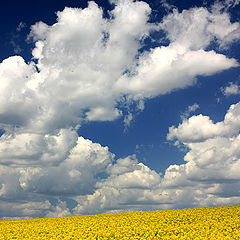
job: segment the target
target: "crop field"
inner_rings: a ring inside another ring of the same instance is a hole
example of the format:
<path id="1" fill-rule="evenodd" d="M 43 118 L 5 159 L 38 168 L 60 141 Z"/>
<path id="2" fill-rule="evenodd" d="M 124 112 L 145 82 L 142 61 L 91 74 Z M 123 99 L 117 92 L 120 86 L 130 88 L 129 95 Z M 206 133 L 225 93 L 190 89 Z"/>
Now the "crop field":
<path id="1" fill-rule="evenodd" d="M 240 239 L 240 206 L 217 206 L 219 207 L 170 210 L 153 211 L 145 212 L 135 212 L 107 214 L 52 218 L 25 219 L 19 220 L 4 220 L 0 221 L 0 239 L 42 239 L 107 239 L 190 239 Z"/>

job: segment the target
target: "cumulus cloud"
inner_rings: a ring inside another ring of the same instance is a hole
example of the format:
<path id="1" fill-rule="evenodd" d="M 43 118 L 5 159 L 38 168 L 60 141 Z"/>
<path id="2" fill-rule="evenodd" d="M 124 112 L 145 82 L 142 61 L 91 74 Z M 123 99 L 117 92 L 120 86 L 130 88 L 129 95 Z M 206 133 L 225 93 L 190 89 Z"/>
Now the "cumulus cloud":
<path id="1" fill-rule="evenodd" d="M 119 159 L 114 165 L 109 165 L 108 170 L 110 176 L 106 179 L 97 183 L 96 186 L 98 189 L 91 195 L 89 195 L 84 198 L 75 198 L 78 204 L 73 210 L 74 214 L 81 214 L 91 212 L 99 212 L 125 209 L 137 207 L 140 209 L 145 204 L 149 205 L 153 202 L 165 197 L 163 196 L 155 196 L 152 192 L 155 187 L 159 184 L 160 180 L 160 176 L 155 171 L 150 169 L 143 164 L 138 162 L 134 155 L 123 159 Z"/>
<path id="2" fill-rule="evenodd" d="M 191 118 L 183 120 L 183 122 L 177 127 L 172 126 L 169 130 L 167 137 L 168 140 L 172 140 L 176 139 L 184 143 L 191 142 L 201 142 L 207 139 L 214 138 L 218 136 L 227 137 L 233 136 L 238 134 L 240 125 L 239 121 L 240 115 L 240 103 L 230 106 L 229 110 L 225 116 L 224 121 L 215 123 L 207 116 L 203 116 L 202 114 L 196 116 L 192 116 Z"/>
<path id="3" fill-rule="evenodd" d="M 240 89 L 238 84 L 236 83 L 230 82 L 230 84 L 228 86 L 221 88 L 222 93 L 226 96 L 235 95 L 240 94 Z"/>
<path id="4" fill-rule="evenodd" d="M 52 165 L 56 165 L 64 160 L 68 156 L 69 152 L 76 144 L 77 135 L 75 131 L 70 130 L 66 129 L 62 129 L 55 135 L 44 134 L 46 135 L 39 134 L 19 133 L 10 134 L 7 133 L 2 135 L 0 139 L 0 150 L 1 152 L 0 163 L 4 165 L 31 166 Z"/>
<path id="5" fill-rule="evenodd" d="M 0 87 L 2 92 L 0 98 L 1 103 L 0 110 L 0 119 L 1 128 L 5 129 L 14 126 L 22 127 L 27 125 L 30 118 L 35 116 L 38 111 L 37 104 L 35 97 L 35 93 L 30 89 L 26 85 L 26 81 L 33 75 L 35 71 L 33 64 L 34 63 L 26 64 L 23 58 L 19 56 L 15 56 L 5 59 L 0 65 L 0 74 L 1 78 Z"/>
<path id="6" fill-rule="evenodd" d="M 239 122 L 239 102 L 229 108 L 224 120 L 215 124 L 210 121 L 209 117 L 205 118 L 202 116 L 196 116 L 198 123 L 194 126 L 197 128 L 193 128 L 191 118 L 185 123 L 180 125 L 176 128 L 170 128 L 168 138 L 172 139 L 175 138 L 177 139 L 187 146 L 189 150 L 184 159 L 187 163 L 179 166 L 175 166 L 172 174 L 172 165 L 166 170 L 163 183 L 166 185 L 170 184 L 177 187 L 181 183 L 186 186 L 192 186 L 196 189 L 199 187 L 195 192 L 195 200 L 202 206 L 207 205 L 211 203 L 216 204 L 236 204 L 240 197 L 239 191 L 238 191 L 240 182 L 238 174 L 240 157 L 239 153 L 240 145 L 239 141 L 240 137 L 239 133 L 240 129 Z M 188 131 L 193 131 L 191 136 Z"/>
<path id="7" fill-rule="evenodd" d="M 25 201 L 26 202 L 18 201 L 17 203 L 15 202 L 11 202 L 1 201 L 0 208 L 1 217 L 2 216 L 8 216 L 1 219 L 12 219 L 25 218 L 29 218 L 32 216 L 44 216 L 44 213 L 51 207 L 51 203 L 47 200 L 45 201 L 41 201 L 43 199 L 40 199 L 40 201 Z"/>
<path id="8" fill-rule="evenodd" d="M 99 144 L 93 143 L 89 140 L 86 140 L 79 136 L 76 146 L 72 148 L 70 153 L 58 166 L 48 167 L 43 165 L 37 169 L 36 168 L 22 169 L 20 171 L 20 184 L 22 188 L 26 191 L 33 191 L 46 194 L 47 195 L 59 195 L 78 194 L 78 195 L 90 193 L 94 190 L 94 185 L 98 179 L 98 175 L 106 172 L 106 168 L 111 162 L 113 158 L 113 154 L 109 152 L 107 147 L 103 147 Z"/>
<path id="9" fill-rule="evenodd" d="M 238 178 L 233 169 L 238 166 L 239 158 L 239 137 L 240 125 L 238 124 L 239 120 L 239 116 L 240 103 L 230 106 L 223 122 L 214 123 L 208 118 L 210 117 L 205 118 L 201 115 L 195 116 L 197 120 L 195 123 L 195 118 L 191 118 L 183 124 L 180 125 L 176 128 L 170 128 L 169 131 L 168 139 L 172 139 L 176 138 L 184 144 L 191 150 L 185 155 L 184 160 L 188 162 L 184 167 L 189 167 L 189 173 L 191 173 L 191 178 L 194 179 L 202 178 L 202 180 L 213 179 L 227 179 L 236 180 Z M 189 135 L 190 131 L 192 131 L 192 136 Z M 193 128 L 193 121 L 195 125 Z"/>
<path id="10" fill-rule="evenodd" d="M 48 139 L 50 143 L 56 145 L 56 149 L 51 150 L 45 141 L 46 156 L 38 154 L 39 149 L 34 148 L 37 144 L 33 139 L 30 143 L 22 144 L 27 146 L 32 144 L 36 144 L 33 148 L 29 147 L 28 149 L 30 157 L 26 157 L 25 148 L 21 151 L 16 151 L 18 154 L 18 160 L 8 165 L 0 165 L 0 197 L 2 202 L 2 206 L 8 206 L 8 212 L 0 208 L 1 216 L 24 216 L 24 214 L 20 212 L 20 208 L 28 203 L 32 203 L 33 208 L 41 200 L 47 202 L 49 206 L 41 213 L 41 209 L 25 212 L 25 216 L 33 217 L 46 215 L 46 216 L 63 215 L 69 212 L 66 207 L 65 203 L 60 201 L 56 206 L 51 205 L 48 199 L 50 197 L 56 197 L 63 196 L 68 197 L 74 195 L 85 195 L 94 192 L 96 182 L 98 181 L 101 174 L 109 175 L 107 169 L 113 161 L 114 155 L 108 151 L 108 147 L 102 147 L 100 144 L 94 143 L 81 137 L 75 138 L 75 144 L 69 144 L 69 138 L 64 138 L 60 135 L 58 139 L 54 135 L 54 139 Z M 18 205 L 15 201 L 8 203 L 10 199 L 17 199 L 22 203 Z M 33 159 L 32 155 L 36 152 L 39 159 Z M 58 164 L 54 163 L 56 158 L 58 159 Z M 49 154 L 50 150 L 52 151 L 53 157 Z M 29 165 L 25 164 L 29 158 Z M 62 152 L 57 148 L 62 147 Z M 60 154 L 58 158 L 54 155 Z M 10 209 L 15 203 L 16 206 Z M 58 141 L 62 144 L 58 146 Z M 48 162 L 45 162 L 44 156 Z M 24 162 L 20 162 L 21 158 Z M 33 165 L 30 161 L 34 161 Z M 18 207 L 19 211 L 15 211 Z M 64 152 L 63 156 L 60 155 Z"/>
<path id="11" fill-rule="evenodd" d="M 239 40 L 240 36 L 240 26 L 239 22 L 231 23 L 230 16 L 227 11 L 222 11 L 222 9 L 225 10 L 227 6 L 218 2 L 213 5 L 211 10 L 202 7 L 198 8 L 194 8 L 187 10 L 183 10 L 180 14 L 177 9 L 174 9 L 173 13 L 166 16 L 163 20 L 160 27 L 164 29 L 167 33 L 168 38 L 173 42 L 180 44 L 182 46 L 189 48 L 193 50 L 204 49 L 213 41 L 216 40 L 220 47 L 226 47 L 234 41 Z"/>
<path id="12" fill-rule="evenodd" d="M 74 214 L 128 209 L 167 208 L 195 204 L 197 198 L 204 199 L 207 187 L 195 184 L 195 180 L 206 180 L 206 176 L 196 166 L 198 160 L 200 165 L 210 161 L 211 156 L 222 159 L 218 152 L 224 141 L 232 152 L 226 152 L 226 156 L 235 161 L 236 168 L 216 173 L 211 169 L 212 176 L 223 179 L 236 180 L 237 158 L 237 149 L 239 138 L 239 104 L 233 105 L 229 110 L 223 122 L 213 123 L 208 116 L 197 115 L 185 120 L 177 127 L 172 127 L 169 132 L 168 139 L 172 140 L 176 138 L 191 149 L 185 158 L 189 163 L 179 166 L 170 166 L 163 177 L 140 162 L 133 156 L 115 160 L 114 155 L 105 147 L 78 136 L 77 131 L 86 121 L 110 121 L 123 116 L 125 124 L 129 125 L 136 112 L 144 110 L 144 100 L 192 85 L 196 82 L 199 75 L 208 76 L 239 65 L 236 59 L 229 58 L 216 50 L 207 50 L 213 40 L 221 47 L 226 47 L 232 42 L 239 39 L 239 22 L 232 23 L 228 12 L 215 9 L 210 11 L 205 8 L 193 8 L 180 13 L 176 10 L 164 17 L 161 23 L 152 23 L 148 21 L 152 10 L 147 3 L 128 0 L 114 1 L 115 7 L 109 14 L 110 18 L 104 18 L 102 9 L 95 2 L 89 2 L 88 8 L 66 8 L 57 14 L 56 24 L 51 25 L 41 22 L 34 24 L 28 37 L 36 44 L 32 52 L 33 58 L 28 64 L 21 56 L 11 56 L 0 63 L 0 103 L 0 127 L 4 132 L 0 139 L 0 217 L 32 216 L 60 216 Z M 144 38 L 157 31 L 164 31 L 170 42 L 168 46 L 159 46 L 144 50 Z M 77 206 L 71 210 L 64 201 L 60 199 L 56 205 L 50 199 L 58 199 L 62 196 L 71 199 Z M 222 197 L 227 185 L 212 186 L 212 191 Z M 181 190 L 173 188 L 177 183 L 186 186 L 194 186 L 194 191 L 185 188 Z M 135 110 L 131 109 L 131 102 L 135 102 Z M 207 148 L 208 141 L 212 148 Z"/>
<path id="13" fill-rule="evenodd" d="M 67 209 L 67 205 L 66 202 L 63 202 L 59 200 L 57 205 L 51 210 L 46 213 L 46 217 L 59 217 L 70 216 L 72 215 L 68 208 Z"/>
<path id="14" fill-rule="evenodd" d="M 140 58 L 135 70 L 137 73 L 133 75 L 125 74 L 117 81 L 116 88 L 120 91 L 136 95 L 136 97 L 149 98 L 159 95 L 168 93 L 176 89 L 180 89 L 194 84 L 196 81 L 195 77 L 199 75 L 208 75 L 239 65 L 235 59 L 229 59 L 224 56 L 213 51 L 207 52 L 203 50 L 192 51 L 188 49 L 184 49 L 181 45 L 173 45 L 166 47 L 157 47 L 150 52 L 143 54 Z"/>

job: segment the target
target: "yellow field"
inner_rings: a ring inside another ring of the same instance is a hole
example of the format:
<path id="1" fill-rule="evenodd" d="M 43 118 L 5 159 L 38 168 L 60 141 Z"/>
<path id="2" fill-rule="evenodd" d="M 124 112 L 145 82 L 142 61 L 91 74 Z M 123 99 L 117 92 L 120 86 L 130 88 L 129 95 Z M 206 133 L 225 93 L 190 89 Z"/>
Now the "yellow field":
<path id="1" fill-rule="evenodd" d="M 124 239 L 189 239 L 240 239 L 240 206 L 234 206 L 228 207 L 219 206 L 219 207 L 172 210 L 168 210 L 145 212 L 122 213 L 95 215 L 39 219 L 5 220 L 0 222 L 0 239 L 29 239 L 33 240 L 38 239 Z"/>

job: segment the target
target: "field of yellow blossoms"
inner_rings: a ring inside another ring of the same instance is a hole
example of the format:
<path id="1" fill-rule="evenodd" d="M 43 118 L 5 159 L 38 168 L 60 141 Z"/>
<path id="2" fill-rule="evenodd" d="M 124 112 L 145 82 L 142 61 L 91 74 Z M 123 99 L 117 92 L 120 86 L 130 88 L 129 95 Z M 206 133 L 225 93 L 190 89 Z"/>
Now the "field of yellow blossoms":
<path id="1" fill-rule="evenodd" d="M 172 210 L 167 210 L 143 212 L 121 213 L 94 215 L 69 217 L 13 220 L 4 220 L 0 221 L 0 239 L 29 239 L 33 240 L 38 239 L 103 239 L 183 239 L 187 240 L 198 239 L 240 239 L 240 206 L 218 206 L 218 207 Z"/>

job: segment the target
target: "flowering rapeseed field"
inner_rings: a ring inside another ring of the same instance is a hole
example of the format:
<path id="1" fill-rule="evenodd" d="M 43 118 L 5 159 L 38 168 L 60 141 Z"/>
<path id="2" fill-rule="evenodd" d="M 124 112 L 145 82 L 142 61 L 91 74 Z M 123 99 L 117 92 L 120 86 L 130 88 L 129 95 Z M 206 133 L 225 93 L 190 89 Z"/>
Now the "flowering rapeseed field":
<path id="1" fill-rule="evenodd" d="M 217 207 L 173 210 L 167 210 L 143 212 L 122 213 L 80 216 L 53 218 L 10 220 L 6 220 L 0 221 L 0 239 L 29 239 L 33 240 L 38 239 L 102 239 L 183 239 L 187 240 L 198 239 L 240 239 L 240 206 L 234 206 L 228 207 L 219 206 Z"/>

